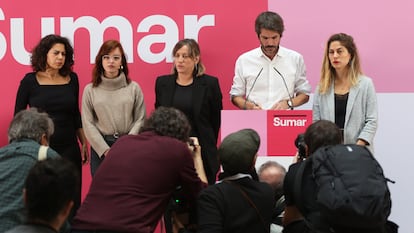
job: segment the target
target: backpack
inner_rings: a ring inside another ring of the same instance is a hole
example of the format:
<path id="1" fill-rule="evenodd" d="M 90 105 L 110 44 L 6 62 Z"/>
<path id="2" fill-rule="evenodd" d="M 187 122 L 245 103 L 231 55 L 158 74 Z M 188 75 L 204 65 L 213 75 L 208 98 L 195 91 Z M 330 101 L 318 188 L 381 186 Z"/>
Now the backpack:
<path id="1" fill-rule="evenodd" d="M 387 185 L 387 181 L 394 182 L 384 177 L 383 171 L 380 165 L 367 148 L 359 145 L 341 145 L 327 146 L 320 148 L 302 163 L 299 167 L 295 176 L 294 193 L 298 209 L 302 212 L 305 217 L 305 221 L 310 229 L 315 230 L 307 219 L 306 213 L 303 212 L 303 204 L 300 200 L 303 173 L 306 166 L 311 166 L 312 176 L 317 188 L 316 199 L 319 214 L 324 222 L 331 230 L 340 229 L 371 229 L 376 228 L 383 229 L 391 212 L 391 199 L 389 190 Z"/>

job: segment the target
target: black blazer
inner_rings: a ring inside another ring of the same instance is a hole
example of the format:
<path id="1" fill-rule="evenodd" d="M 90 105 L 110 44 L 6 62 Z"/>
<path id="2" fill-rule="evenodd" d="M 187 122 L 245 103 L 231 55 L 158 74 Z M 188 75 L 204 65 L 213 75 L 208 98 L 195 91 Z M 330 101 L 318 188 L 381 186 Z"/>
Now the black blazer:
<path id="1" fill-rule="evenodd" d="M 216 77 L 210 76 L 205 74 L 199 77 L 195 77 L 193 82 L 194 86 L 192 103 L 193 111 L 193 123 L 192 127 L 198 132 L 198 137 L 201 148 L 202 155 L 204 166 L 209 183 L 212 184 L 215 182 L 217 173 L 219 168 L 219 164 L 217 154 L 217 142 L 221 121 L 222 99 L 222 95 L 218 80 Z M 155 91 L 156 97 L 155 104 L 155 108 L 161 106 L 170 107 L 174 107 L 172 102 L 176 86 L 176 75 L 165 75 L 157 78 L 155 86 Z"/>

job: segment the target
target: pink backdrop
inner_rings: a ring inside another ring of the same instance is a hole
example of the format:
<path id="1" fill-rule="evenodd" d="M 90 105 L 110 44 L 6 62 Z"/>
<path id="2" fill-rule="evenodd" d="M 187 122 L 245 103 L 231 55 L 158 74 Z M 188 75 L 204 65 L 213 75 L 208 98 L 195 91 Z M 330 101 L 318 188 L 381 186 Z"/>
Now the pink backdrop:
<path id="1" fill-rule="evenodd" d="M 183 0 L 156 0 L 150 1 L 128 0 L 107 4 L 103 1 L 93 0 L 73 0 L 63 5 L 59 2 L 47 0 L 30 1 L 24 0 L 2 0 L 0 4 L 0 67 L 3 83 L 0 87 L 0 147 L 7 143 L 7 129 L 13 113 L 16 90 L 23 75 L 30 70 L 28 53 L 43 35 L 55 32 L 71 38 L 75 48 L 75 71 L 79 74 L 81 89 L 89 82 L 93 58 L 102 41 L 111 38 L 119 38 L 127 50 L 130 63 L 131 77 L 142 85 L 148 110 L 153 110 L 154 96 L 154 82 L 157 75 L 168 73 L 172 67 L 168 57 L 172 46 L 178 39 L 186 37 L 198 38 L 202 51 L 202 58 L 207 67 L 208 73 L 219 77 L 223 95 L 224 109 L 235 109 L 229 101 L 228 94 L 232 79 L 235 60 L 239 54 L 258 45 L 253 26 L 254 19 L 260 11 L 269 9 L 280 13 L 285 20 L 286 29 L 281 43 L 285 46 L 296 50 L 304 55 L 309 79 L 314 89 L 318 79 L 321 61 L 326 39 L 333 33 L 344 32 L 353 35 L 359 48 L 365 73 L 374 79 L 379 98 L 380 126 L 376 141 L 378 156 L 391 178 L 396 179 L 398 184 L 391 186 L 393 193 L 393 217 L 402 227 L 400 232 L 413 232 L 411 215 L 405 210 L 414 208 L 410 193 L 414 175 L 406 172 L 413 169 L 408 165 L 414 163 L 409 145 L 413 143 L 411 133 L 414 129 L 410 122 L 414 113 L 411 107 L 414 100 L 414 91 L 413 69 L 411 64 L 414 48 L 413 17 L 414 2 L 410 0 L 380 1 L 360 1 L 356 0 L 340 1 L 319 0 L 309 1 L 291 0 L 287 1 L 269 0 L 244 1 L 228 0 L 224 1 L 212 0 L 187 1 Z M 87 191 L 89 183 L 85 182 L 83 192 Z M 84 166 L 85 174 L 89 174 L 88 167 Z"/>
<path id="2" fill-rule="evenodd" d="M 253 27 L 254 18 L 259 12 L 268 8 L 280 13 L 285 20 L 286 30 L 281 44 L 299 51 L 304 55 L 307 67 L 309 80 L 314 88 L 318 80 L 321 60 L 326 39 L 333 33 L 345 32 L 354 36 L 360 50 L 365 73 L 374 79 L 377 91 L 382 93 L 413 92 L 414 81 L 411 77 L 412 70 L 410 53 L 414 51 L 413 36 L 409 31 L 414 22 L 410 12 L 414 7 L 410 0 L 384 1 L 373 4 L 369 2 L 351 0 L 343 4 L 333 3 L 327 0 L 307 1 L 269 1 L 268 6 L 266 1 L 200 1 L 190 4 L 184 0 L 175 1 L 159 0 L 149 3 L 129 0 L 119 4 L 106 5 L 94 0 L 89 1 L 73 0 L 70 5 L 63 7 L 55 2 L 47 0 L 36 1 L 14 0 L 0 3 L 0 69 L 3 74 L 4 83 L 0 87 L 1 98 L 0 127 L 0 146 L 6 144 L 6 135 L 8 124 L 12 116 L 16 92 L 19 82 L 25 73 L 30 71 L 29 60 L 29 52 L 42 36 L 53 32 L 62 34 L 72 39 L 75 49 L 75 70 L 80 76 L 81 92 L 90 79 L 91 64 L 101 41 L 110 38 L 120 38 L 127 50 L 129 58 L 132 78 L 140 83 L 144 91 L 146 104 L 149 111 L 153 109 L 154 97 L 154 80 L 157 75 L 169 73 L 171 65 L 169 58 L 170 49 L 177 40 L 186 37 L 196 37 L 202 48 L 202 57 L 209 73 L 219 77 L 224 96 L 224 109 L 234 109 L 227 95 L 231 84 L 234 62 L 240 53 L 258 45 Z M 235 6 L 239 9 L 248 9 L 239 14 L 234 14 Z M 117 29 L 109 26 L 116 25 Z"/>
<path id="3" fill-rule="evenodd" d="M 185 37 L 196 38 L 199 42 L 202 52 L 202 58 L 207 68 L 207 73 L 219 77 L 224 96 L 224 105 L 226 109 L 232 108 L 227 94 L 231 84 L 235 59 L 242 52 L 249 49 L 257 44 L 254 29 L 254 20 L 258 13 L 267 9 L 267 1 L 242 2 L 234 0 L 220 1 L 216 0 L 191 2 L 184 0 L 171 1 L 167 0 L 143 1 L 126 0 L 119 4 L 102 4 L 102 1 L 92 0 L 87 1 L 79 0 L 74 0 L 62 7 L 60 3 L 44 0 L 38 1 L 15 0 L 0 2 L 0 69 L 3 73 L 4 84 L 0 86 L 1 99 L 0 132 L 0 146 L 7 143 L 6 135 L 9 122 L 12 118 L 16 92 L 20 81 L 26 72 L 31 71 L 29 53 L 42 36 L 53 32 L 69 37 L 73 43 L 75 51 L 75 65 L 74 70 L 80 77 L 80 94 L 85 86 L 90 80 L 92 62 L 103 40 L 111 38 L 119 38 L 123 44 L 129 58 L 131 78 L 137 81 L 142 86 L 148 111 L 152 111 L 154 104 L 154 85 L 155 79 L 158 75 L 170 73 L 171 68 L 171 54 L 172 48 L 177 41 Z M 250 9 L 242 14 L 233 14 L 236 5 L 238 9 Z"/>
<path id="4" fill-rule="evenodd" d="M 327 0 L 304 1 L 298 0 L 290 0 L 288 1 L 269 1 L 269 9 L 278 12 L 285 20 L 285 32 L 281 43 L 300 52 L 304 55 L 308 76 L 311 81 L 313 90 L 318 81 L 325 43 L 329 36 L 334 33 L 343 32 L 353 36 L 360 52 L 363 70 L 367 75 L 373 78 L 377 92 L 385 93 L 396 92 L 414 92 L 413 68 L 411 55 L 414 49 L 412 28 L 414 24 L 414 18 L 412 12 L 414 8 L 414 2 L 409 0 L 383 1 L 366 1 L 350 0 L 343 2 L 335 2 Z"/>

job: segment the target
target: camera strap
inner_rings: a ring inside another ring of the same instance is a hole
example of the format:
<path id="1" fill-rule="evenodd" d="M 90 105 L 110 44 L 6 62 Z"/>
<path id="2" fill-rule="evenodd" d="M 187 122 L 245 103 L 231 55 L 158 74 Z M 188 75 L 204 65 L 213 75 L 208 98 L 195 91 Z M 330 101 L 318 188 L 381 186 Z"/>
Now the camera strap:
<path id="1" fill-rule="evenodd" d="M 260 212 L 257 208 L 257 207 L 248 195 L 238 183 L 232 181 L 226 180 L 224 182 L 232 185 L 233 186 L 238 188 L 244 197 L 255 210 L 265 230 L 265 232 L 270 232 L 270 229 L 267 227 L 266 226 L 265 222 Z"/>

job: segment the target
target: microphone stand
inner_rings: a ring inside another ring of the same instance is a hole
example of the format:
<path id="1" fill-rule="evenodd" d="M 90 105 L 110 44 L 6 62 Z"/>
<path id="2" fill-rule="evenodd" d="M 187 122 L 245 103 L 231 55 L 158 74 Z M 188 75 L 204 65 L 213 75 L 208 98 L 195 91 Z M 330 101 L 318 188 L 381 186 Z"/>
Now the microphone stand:
<path id="1" fill-rule="evenodd" d="M 293 97 L 291 96 L 284 77 L 275 67 L 272 68 L 279 74 L 283 81 L 285 87 L 287 91 L 288 96 L 291 103 L 291 106 L 288 107 L 292 110 L 294 109 L 293 104 Z"/>
<path id="2" fill-rule="evenodd" d="M 248 94 L 247 95 L 245 99 L 244 108 L 245 110 L 246 108 L 246 104 L 248 100 L 250 94 L 251 94 L 253 87 L 254 87 L 257 80 L 263 70 L 263 67 L 262 67 L 259 72 L 255 78 L 255 79 L 250 89 Z M 257 104 L 253 102 L 255 105 Z"/>

